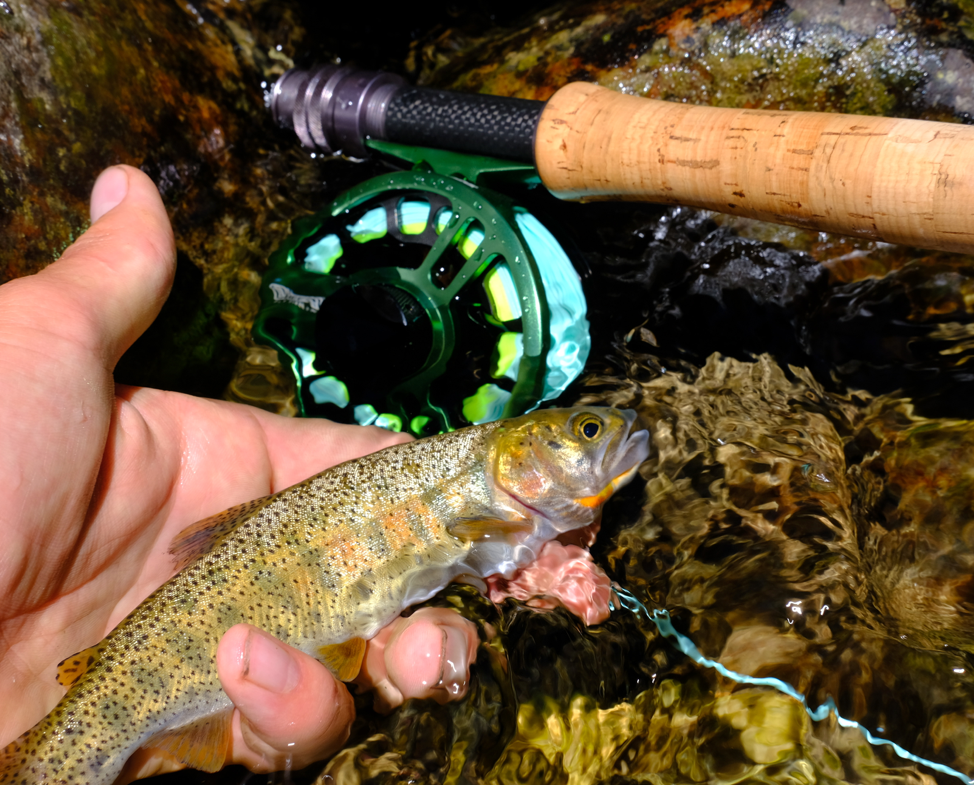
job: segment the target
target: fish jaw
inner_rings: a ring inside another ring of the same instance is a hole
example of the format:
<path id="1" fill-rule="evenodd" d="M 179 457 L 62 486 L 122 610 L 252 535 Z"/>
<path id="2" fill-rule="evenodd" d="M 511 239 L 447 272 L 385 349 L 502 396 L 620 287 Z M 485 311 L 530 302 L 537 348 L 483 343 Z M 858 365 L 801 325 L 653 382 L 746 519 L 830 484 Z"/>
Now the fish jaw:
<path id="1" fill-rule="evenodd" d="M 579 498 L 574 501 L 580 505 L 587 508 L 598 508 L 603 504 L 620 488 L 628 484 L 638 472 L 639 464 L 637 463 L 622 473 L 618 475 L 601 491 L 595 495 Z"/>
<path id="2" fill-rule="evenodd" d="M 636 412 L 596 407 L 535 412 L 503 423 L 490 437 L 487 470 L 494 487 L 494 508 L 499 519 L 531 521 L 528 529 L 488 543 L 477 543 L 466 559 L 467 571 L 482 577 L 497 573 L 509 579 L 515 572 L 536 560 L 545 543 L 566 533 L 595 526 L 601 515 L 601 506 L 614 492 L 632 479 L 649 452 L 649 433 L 641 428 L 633 429 L 637 419 Z M 585 426 L 596 424 L 590 436 L 585 435 Z"/>
<path id="3" fill-rule="evenodd" d="M 494 475 L 497 488 L 513 500 L 513 505 L 535 521 L 539 534 L 548 539 L 571 530 L 588 526 L 598 518 L 601 506 L 616 491 L 632 479 L 649 453 L 649 431 L 636 425 L 637 415 L 634 411 L 597 407 L 578 407 L 574 409 L 539 411 L 510 421 L 494 435 Z"/>

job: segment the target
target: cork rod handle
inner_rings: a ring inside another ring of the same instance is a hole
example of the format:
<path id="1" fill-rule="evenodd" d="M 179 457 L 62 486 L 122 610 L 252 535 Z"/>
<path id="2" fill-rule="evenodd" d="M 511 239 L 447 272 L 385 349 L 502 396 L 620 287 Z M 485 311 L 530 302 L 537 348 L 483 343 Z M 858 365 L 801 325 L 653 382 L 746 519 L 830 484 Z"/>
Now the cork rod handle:
<path id="1" fill-rule="evenodd" d="M 628 96 L 586 83 L 573 83 L 557 91 L 544 109 L 536 133 L 535 158 L 542 181 L 555 194 L 564 199 L 619 199 L 681 204 L 824 231 L 948 251 L 974 252 L 974 127 L 938 122 L 851 115 L 703 107 Z"/>

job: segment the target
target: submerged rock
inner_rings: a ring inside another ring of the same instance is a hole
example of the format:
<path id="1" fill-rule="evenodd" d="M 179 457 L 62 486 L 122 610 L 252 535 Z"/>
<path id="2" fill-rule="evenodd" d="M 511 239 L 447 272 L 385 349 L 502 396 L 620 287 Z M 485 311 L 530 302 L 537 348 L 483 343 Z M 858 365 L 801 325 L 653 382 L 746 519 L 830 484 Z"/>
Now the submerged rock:
<path id="1" fill-rule="evenodd" d="M 807 372 L 794 368 L 787 374 L 766 356 L 750 363 L 712 357 L 699 372 L 662 374 L 647 382 L 619 390 L 620 379 L 608 377 L 604 400 L 635 405 L 653 425 L 659 455 L 647 468 L 647 503 L 638 525 L 620 532 L 607 558 L 623 586 L 639 587 L 648 606 L 667 608 L 704 653 L 741 674 L 779 677 L 806 695 L 812 708 L 833 697 L 841 713 L 912 751 L 969 773 L 967 721 L 957 721 L 971 705 L 974 689 L 965 661 L 974 641 L 974 609 L 967 594 L 973 544 L 964 533 L 970 519 L 966 477 L 971 471 L 971 423 L 918 417 L 907 400 L 861 394 L 838 396 L 826 392 Z M 813 737 L 828 746 L 835 725 L 813 724 L 803 754 L 821 776 L 829 758 L 807 744 Z"/>

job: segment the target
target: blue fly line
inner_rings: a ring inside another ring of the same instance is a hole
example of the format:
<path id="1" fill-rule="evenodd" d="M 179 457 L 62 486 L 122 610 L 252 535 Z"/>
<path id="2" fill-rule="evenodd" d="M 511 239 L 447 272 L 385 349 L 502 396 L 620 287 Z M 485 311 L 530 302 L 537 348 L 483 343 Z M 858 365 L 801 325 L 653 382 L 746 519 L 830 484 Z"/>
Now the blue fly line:
<path id="1" fill-rule="evenodd" d="M 616 584 L 613 587 L 622 607 L 635 613 L 644 615 L 654 623 L 661 635 L 670 640 L 687 656 L 700 665 L 713 669 L 722 675 L 740 684 L 772 687 L 800 702 L 813 721 L 822 721 L 832 712 L 840 726 L 858 729 L 870 744 L 890 746 L 898 756 L 959 779 L 970 785 L 974 782 L 970 777 L 949 767 L 915 755 L 893 741 L 876 736 L 868 729 L 856 721 L 848 720 L 839 714 L 834 701 L 831 697 L 815 709 L 809 707 L 806 696 L 799 692 L 788 683 L 773 677 L 753 677 L 732 671 L 719 662 L 704 656 L 689 638 L 675 629 L 667 610 L 658 609 L 651 612 L 631 593 Z"/>

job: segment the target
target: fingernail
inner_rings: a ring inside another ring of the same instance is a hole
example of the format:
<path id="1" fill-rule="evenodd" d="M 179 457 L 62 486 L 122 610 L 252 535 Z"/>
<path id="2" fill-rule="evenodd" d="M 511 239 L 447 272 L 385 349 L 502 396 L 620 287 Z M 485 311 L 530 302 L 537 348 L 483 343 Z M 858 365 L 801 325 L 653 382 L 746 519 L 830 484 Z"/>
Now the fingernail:
<path id="1" fill-rule="evenodd" d="M 299 668 L 283 644 L 272 637 L 255 630 L 248 635 L 245 647 L 242 678 L 253 684 L 271 692 L 281 694 L 289 692 L 297 686 L 300 675 Z"/>
<path id="2" fill-rule="evenodd" d="M 461 631 L 451 626 L 445 626 L 442 656 L 442 672 L 440 685 L 451 697 L 460 697 L 466 692 L 469 667 L 468 656 L 469 642 L 467 636 Z"/>
<path id="3" fill-rule="evenodd" d="M 128 186 L 128 180 L 127 173 L 121 167 L 115 166 L 104 170 L 95 182 L 90 199 L 90 214 L 92 223 L 97 222 L 100 218 L 119 204 L 127 196 Z"/>

